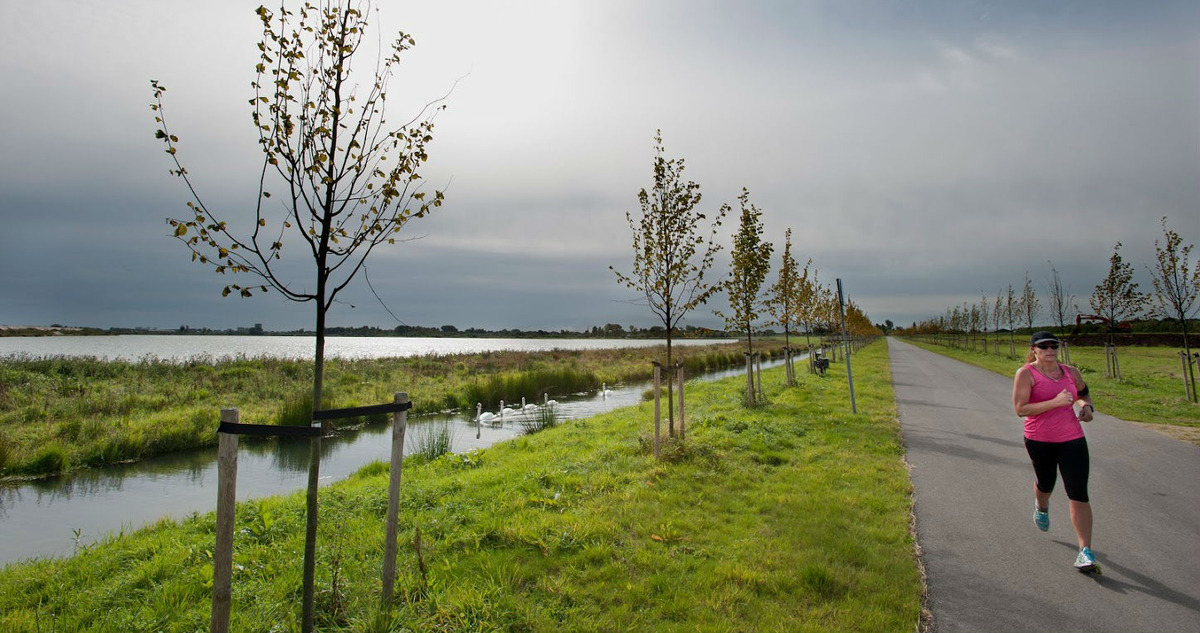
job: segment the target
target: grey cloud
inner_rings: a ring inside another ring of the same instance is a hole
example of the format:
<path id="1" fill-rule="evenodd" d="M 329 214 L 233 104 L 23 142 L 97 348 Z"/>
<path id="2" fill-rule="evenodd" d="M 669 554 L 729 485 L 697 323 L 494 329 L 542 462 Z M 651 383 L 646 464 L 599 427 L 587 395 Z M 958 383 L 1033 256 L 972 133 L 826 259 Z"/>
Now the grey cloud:
<path id="1" fill-rule="evenodd" d="M 874 320 L 910 321 L 1032 275 L 1039 284 L 1051 258 L 1079 294 L 1091 293 L 1117 240 L 1134 263 L 1150 262 L 1160 215 L 1195 243 L 1200 163 L 1200 35 L 1193 1 L 1134 6 L 1123 3 L 754 3 L 544 3 L 510 7 L 465 3 L 380 8 L 390 30 L 402 26 L 419 40 L 394 84 L 397 122 L 467 73 L 439 116 L 426 177 L 431 188 L 450 184 L 445 208 L 405 230 L 425 238 L 382 251 L 368 264 L 377 290 L 407 322 L 471 327 L 584 327 L 605 322 L 652 324 L 648 311 L 628 304 L 606 267 L 628 268 L 629 230 L 623 214 L 637 210 L 636 191 L 651 184 L 652 132 L 662 127 L 668 154 L 685 158 L 710 214 L 748 186 L 776 245 L 791 226 L 799 257 L 812 257 L 825 282 L 840 276 Z M 163 217 L 182 211 L 186 192 L 152 135 L 148 80 L 164 80 L 173 128 L 184 140 L 181 153 L 208 203 L 234 217 L 254 197 L 258 155 L 246 107 L 258 32 L 251 7 L 228 2 L 169 7 L 172 29 L 161 28 L 158 5 L 47 5 L 0 26 L 0 61 L 13 97 L 0 106 L 0 130 L 11 150 L 0 157 L 0 322 L 65 322 L 99 325 L 240 325 L 260 321 L 271 327 L 308 327 L 312 309 L 272 297 L 221 301 L 221 279 L 187 261 L 187 253 L 167 237 Z M 334 323 L 386 325 L 393 322 L 359 279 L 334 310 Z M 289 264 L 302 283 L 309 264 L 302 258 Z M 732 233 L 732 217 L 721 231 L 724 244 Z"/>

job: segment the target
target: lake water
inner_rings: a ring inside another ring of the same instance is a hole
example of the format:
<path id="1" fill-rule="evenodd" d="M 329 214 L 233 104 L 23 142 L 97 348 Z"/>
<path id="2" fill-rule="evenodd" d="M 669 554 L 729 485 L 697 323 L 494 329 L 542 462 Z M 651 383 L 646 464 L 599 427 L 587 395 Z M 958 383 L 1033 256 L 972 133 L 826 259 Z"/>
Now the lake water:
<path id="1" fill-rule="evenodd" d="M 139 360 L 146 358 L 180 361 L 199 356 L 216 359 L 236 356 L 310 359 L 314 357 L 315 336 L 160 335 L 0 337 L 0 358 L 16 355 L 39 356 L 91 356 L 113 360 Z M 480 353 L 490 351 L 545 351 L 555 349 L 579 350 L 646 347 L 666 344 L 663 340 L 643 339 L 527 339 L 364 337 L 326 337 L 326 358 L 373 358 Z M 702 345 L 734 342 L 734 339 L 685 339 L 672 341 L 677 345 Z"/>
<path id="2" fill-rule="evenodd" d="M 78 471 L 65 476 L 0 486 L 0 566 L 34 556 L 71 555 L 77 546 L 88 544 L 116 531 L 130 532 L 165 517 L 183 518 L 193 512 L 206 513 L 215 509 L 217 475 L 216 446 L 160 456 L 134 463 Z M 252 442 L 244 439 L 239 445 L 236 495 L 239 501 L 294 492 L 306 488 L 309 445 L 307 440 L 276 440 Z M 390 459 L 391 424 L 382 424 L 339 433 L 335 438 L 323 440 L 320 473 L 322 485 L 343 479 L 370 462 Z M 452 451 L 460 454 L 520 435 L 520 416 L 508 416 L 501 424 L 474 425 L 471 413 L 410 418 L 405 442 L 407 454 L 413 452 L 416 437 L 435 424 L 450 423 L 453 435 Z M 650 384 L 609 385 L 612 393 L 606 396 L 595 392 L 558 397 L 557 415 L 564 420 L 586 417 L 638 403 Z M 712 380 L 744 374 L 744 368 L 739 367 L 689 378 L 693 380 Z M 783 361 L 763 362 L 764 368 L 775 366 Z"/>

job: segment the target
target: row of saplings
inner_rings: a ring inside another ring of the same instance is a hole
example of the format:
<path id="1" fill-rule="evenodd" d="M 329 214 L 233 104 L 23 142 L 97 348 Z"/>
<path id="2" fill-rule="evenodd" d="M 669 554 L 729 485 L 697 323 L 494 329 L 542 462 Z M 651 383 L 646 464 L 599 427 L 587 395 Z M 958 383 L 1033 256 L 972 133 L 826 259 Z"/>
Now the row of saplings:
<path id="1" fill-rule="evenodd" d="M 686 410 L 684 394 L 685 371 L 682 363 L 676 362 L 673 367 L 667 368 L 663 363 L 655 361 L 653 367 L 654 434 L 653 448 L 656 459 L 661 458 L 662 396 L 666 394 L 668 435 L 684 439 L 686 433 Z M 808 345 L 806 353 L 802 355 L 807 361 L 808 373 L 823 376 L 831 363 L 841 362 L 847 354 L 859 350 L 876 337 L 846 337 L 845 343 L 831 339 L 823 341 L 819 347 Z M 746 364 L 746 405 L 752 407 L 766 403 L 762 385 L 762 352 L 745 352 Z M 790 387 L 797 385 L 794 360 L 798 351 L 786 345 L 783 349 L 786 384 Z M 678 405 L 676 410 L 674 394 L 678 391 Z M 678 431 L 675 425 L 677 411 L 678 415 Z"/>

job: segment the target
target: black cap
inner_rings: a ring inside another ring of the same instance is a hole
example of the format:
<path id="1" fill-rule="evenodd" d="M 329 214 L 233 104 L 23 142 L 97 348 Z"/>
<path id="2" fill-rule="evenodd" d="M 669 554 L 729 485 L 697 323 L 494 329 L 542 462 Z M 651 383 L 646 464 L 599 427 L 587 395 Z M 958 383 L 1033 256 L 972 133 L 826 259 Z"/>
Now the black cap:
<path id="1" fill-rule="evenodd" d="M 1053 342 L 1057 343 L 1059 342 L 1055 335 L 1048 331 L 1039 331 L 1032 334 L 1031 339 L 1031 345 L 1036 345 L 1043 342 Z"/>

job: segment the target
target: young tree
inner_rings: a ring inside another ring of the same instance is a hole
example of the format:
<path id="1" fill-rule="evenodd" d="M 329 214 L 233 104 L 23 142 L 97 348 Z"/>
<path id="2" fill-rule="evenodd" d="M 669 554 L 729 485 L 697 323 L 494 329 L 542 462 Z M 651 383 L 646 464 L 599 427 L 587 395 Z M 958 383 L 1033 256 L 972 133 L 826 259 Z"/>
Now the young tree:
<path id="1" fill-rule="evenodd" d="M 801 287 L 804 280 L 801 276 L 796 262 L 791 253 L 791 228 L 785 230 L 785 244 L 777 281 L 770 287 L 767 308 L 773 319 L 772 323 L 783 327 L 785 334 L 785 355 L 787 382 L 790 387 L 795 381 L 793 368 L 791 362 L 790 334 L 792 325 L 797 324 L 799 320 Z M 807 277 L 807 264 L 804 271 Z"/>
<path id="2" fill-rule="evenodd" d="M 264 29 L 251 104 L 251 116 L 263 156 L 256 196 L 243 213 L 213 208 L 200 194 L 179 158 L 180 140 L 169 127 L 163 101 L 166 86 L 151 80 L 157 137 L 163 141 L 175 167 L 169 172 L 184 181 L 189 194 L 187 215 L 167 219 L 175 237 L 191 251 L 192 259 L 220 274 L 244 274 L 256 279 L 252 282 L 225 285 L 222 296 L 235 293 L 243 297 L 273 289 L 288 300 L 314 303 L 316 323 L 312 409 L 322 409 L 326 315 L 342 290 L 352 281 L 376 247 L 396 242 L 396 236 L 411 219 L 423 217 L 444 202 L 442 190 L 427 199 L 419 169 L 428 160 L 427 147 L 432 140 L 433 114 L 445 106 L 428 105 L 406 125 L 385 128 L 384 109 L 389 79 L 402 54 L 416 43 L 403 32 L 375 60 L 373 76 L 360 88 L 352 74 L 352 63 L 367 35 L 367 16 L 354 1 L 345 4 L 330 2 L 306 3 L 295 12 L 281 6 L 276 13 L 260 6 L 256 11 Z M 309 521 L 306 539 L 303 628 L 311 631 L 318 444 L 314 440 L 310 458 Z M 313 275 L 293 279 L 282 266 L 285 244 L 297 248 L 314 263 Z"/>
<path id="3" fill-rule="evenodd" d="M 1004 315 L 1010 334 L 1010 358 L 1015 358 L 1015 330 L 1016 322 L 1019 312 L 1019 301 L 1014 291 L 1013 287 L 1009 285 L 1005 296 Z"/>
<path id="4" fill-rule="evenodd" d="M 1093 312 L 1108 320 L 1110 344 L 1113 342 L 1112 333 L 1116 330 L 1119 323 L 1135 317 L 1142 312 L 1148 299 L 1147 295 L 1139 292 L 1137 283 L 1132 281 L 1133 269 L 1131 264 L 1124 262 L 1119 252 L 1122 243 L 1117 242 L 1110 260 L 1110 268 L 1108 274 L 1102 282 L 1096 286 L 1089 300 Z"/>
<path id="5" fill-rule="evenodd" d="M 1000 341 L 999 332 L 1000 326 L 1003 320 L 1004 310 L 1004 297 L 1002 289 L 998 291 L 992 310 L 994 338 L 995 344 L 994 348 L 997 355 L 1000 353 Z"/>
<path id="6" fill-rule="evenodd" d="M 667 367 L 672 367 L 672 335 L 675 328 L 687 313 L 706 302 L 722 286 L 706 282 L 705 275 L 712 266 L 714 256 L 720 249 L 714 238 L 728 207 L 723 205 L 715 218 L 707 238 L 698 231 L 698 224 L 707 217 L 695 209 L 701 200 L 700 185 L 683 179 L 684 159 L 665 159 L 661 133 L 658 129 L 655 136 L 654 181 L 650 192 L 643 188 L 638 195 L 642 215 L 636 222 L 631 212 L 625 213 L 633 235 L 634 262 L 632 272 L 627 275 L 610 266 L 620 283 L 644 295 L 644 302 L 662 323 L 666 333 Z M 672 381 L 668 381 L 668 432 L 674 436 Z"/>
<path id="7" fill-rule="evenodd" d="M 798 323 L 804 326 L 806 338 L 806 347 L 811 348 L 811 335 L 816 326 L 817 312 L 817 303 L 819 286 L 817 269 L 812 267 L 812 260 L 808 259 L 802 272 L 798 297 Z"/>
<path id="8" fill-rule="evenodd" d="M 1074 297 L 1070 292 L 1069 286 L 1063 283 L 1057 270 L 1052 262 L 1048 260 L 1052 272 L 1052 276 L 1047 287 L 1051 317 L 1057 322 L 1060 328 L 1060 334 L 1066 334 L 1066 323 L 1069 318 L 1074 302 Z"/>
<path id="9" fill-rule="evenodd" d="M 1163 217 L 1161 221 L 1164 232 L 1165 243 L 1160 246 L 1159 240 L 1155 240 L 1156 256 L 1155 266 L 1151 270 L 1155 295 L 1160 313 L 1163 317 L 1180 320 L 1186 356 L 1189 360 L 1187 380 L 1191 383 L 1192 401 L 1197 402 L 1196 381 L 1188 337 L 1188 319 L 1195 317 L 1199 309 L 1196 304 L 1197 296 L 1200 292 L 1200 261 L 1191 269 L 1189 259 L 1194 245 L 1183 246 L 1180 235 L 1167 227 L 1167 218 Z"/>
<path id="10" fill-rule="evenodd" d="M 981 300 L 979 305 L 980 323 L 983 353 L 987 354 L 987 343 L 986 334 L 990 316 L 990 309 L 988 300 L 985 294 L 981 290 Z"/>
<path id="11" fill-rule="evenodd" d="M 1020 314 L 1024 319 L 1027 327 L 1032 333 L 1033 322 L 1040 312 L 1040 301 L 1036 296 L 1033 285 L 1028 273 L 1026 271 L 1023 291 L 1019 302 L 1020 310 Z"/>
<path id="12" fill-rule="evenodd" d="M 759 317 L 764 307 L 760 292 L 770 268 L 770 257 L 773 252 L 772 244 L 762 240 L 763 229 L 760 210 L 750 202 L 748 189 L 744 188 L 739 198 L 741 213 L 737 232 L 734 237 L 730 273 L 725 285 L 730 309 L 729 315 L 716 311 L 725 320 L 726 330 L 744 332 L 747 338 L 747 354 L 753 354 L 753 324 Z M 754 404 L 754 396 L 750 392 L 747 403 Z"/>
<path id="13" fill-rule="evenodd" d="M 981 314 L 978 304 L 969 305 L 970 348 L 973 353 L 976 348 L 976 335 L 981 329 Z"/>
<path id="14" fill-rule="evenodd" d="M 836 291 L 832 285 L 824 284 L 817 284 L 815 288 L 815 296 L 814 303 L 816 327 L 827 337 L 840 331 L 840 314 Z M 837 346 L 833 345 L 832 349 L 823 349 L 826 355 L 835 358 Z"/>
<path id="15" fill-rule="evenodd" d="M 423 217 L 443 203 L 444 193 L 436 190 L 428 201 L 418 169 L 428 160 L 426 149 L 432 138 L 433 123 L 429 105 L 408 124 L 386 130 L 383 110 L 389 80 L 401 54 L 416 44 L 411 36 L 400 32 L 363 92 L 353 80 L 351 63 L 367 33 L 367 16 L 351 1 L 343 6 L 323 2 L 317 5 L 306 2 L 297 14 L 282 7 L 275 14 L 261 6 L 256 10 L 264 28 L 250 113 L 264 157 L 258 177 L 258 193 L 247 216 L 221 211 L 206 204 L 179 159 L 179 139 L 168 127 L 163 101 L 164 85 L 152 80 L 157 137 L 163 141 L 176 167 L 169 172 L 183 180 L 190 195 L 188 215 L 166 220 L 196 261 L 220 274 L 249 274 L 257 281 L 225 285 L 222 295 L 248 296 L 273 289 L 290 301 L 314 303 L 316 316 L 313 397 L 314 410 L 321 409 L 326 316 L 339 294 L 352 281 L 376 246 L 395 243 L 398 232 L 412 219 Z M 286 243 L 297 243 L 314 264 L 314 276 L 290 280 L 280 264 Z M 238 233 L 238 225 L 247 225 L 248 234 Z"/>

